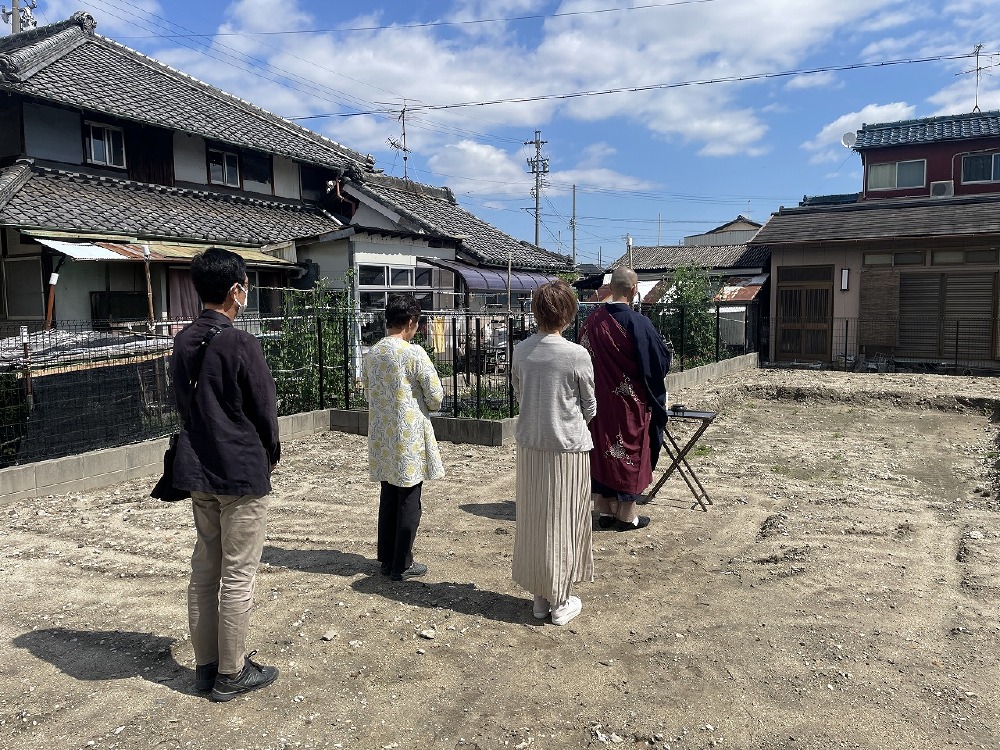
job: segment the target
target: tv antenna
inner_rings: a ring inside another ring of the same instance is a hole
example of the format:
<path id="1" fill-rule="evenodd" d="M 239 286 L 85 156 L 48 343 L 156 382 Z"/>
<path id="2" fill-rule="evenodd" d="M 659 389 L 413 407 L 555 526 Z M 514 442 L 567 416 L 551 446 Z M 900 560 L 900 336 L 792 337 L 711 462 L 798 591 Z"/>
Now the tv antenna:
<path id="1" fill-rule="evenodd" d="M 387 144 L 394 150 L 402 154 L 403 158 L 404 180 L 408 180 L 408 175 L 407 162 L 410 151 L 406 145 L 406 124 L 405 120 L 406 110 L 405 100 L 398 120 L 401 122 L 401 140 L 391 138 L 387 138 Z"/>

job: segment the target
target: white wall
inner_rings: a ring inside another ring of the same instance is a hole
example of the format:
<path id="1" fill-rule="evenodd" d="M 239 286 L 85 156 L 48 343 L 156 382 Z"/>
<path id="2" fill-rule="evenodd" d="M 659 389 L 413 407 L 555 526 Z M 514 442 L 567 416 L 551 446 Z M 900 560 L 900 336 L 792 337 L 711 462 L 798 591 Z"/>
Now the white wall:
<path id="1" fill-rule="evenodd" d="M 299 165 L 286 157 L 274 155 L 273 162 L 274 195 L 287 198 L 298 199 L 300 195 Z"/>
<path id="2" fill-rule="evenodd" d="M 205 142 L 202 137 L 175 131 L 174 136 L 174 166 L 175 180 L 179 182 L 188 182 L 202 184 L 207 184 L 207 158 Z"/>

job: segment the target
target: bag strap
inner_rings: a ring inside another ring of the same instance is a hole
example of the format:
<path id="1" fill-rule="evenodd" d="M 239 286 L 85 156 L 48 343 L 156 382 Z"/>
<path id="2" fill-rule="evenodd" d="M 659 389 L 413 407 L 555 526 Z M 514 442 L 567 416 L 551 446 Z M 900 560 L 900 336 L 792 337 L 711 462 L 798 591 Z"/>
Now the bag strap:
<path id="1" fill-rule="evenodd" d="M 212 341 L 223 329 L 232 326 L 224 326 L 216 324 L 212 326 L 203 339 L 195 353 L 195 357 L 193 363 L 193 368 L 189 374 L 190 399 L 188 405 L 188 412 L 189 416 L 194 403 L 195 392 L 197 388 L 201 369 L 207 349 Z"/>

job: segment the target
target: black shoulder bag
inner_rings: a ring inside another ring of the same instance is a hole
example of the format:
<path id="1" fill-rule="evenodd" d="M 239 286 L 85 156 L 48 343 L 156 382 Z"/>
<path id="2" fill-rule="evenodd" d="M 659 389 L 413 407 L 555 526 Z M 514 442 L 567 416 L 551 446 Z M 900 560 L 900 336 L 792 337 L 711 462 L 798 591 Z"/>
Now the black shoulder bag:
<path id="1" fill-rule="evenodd" d="M 170 502 L 177 501 L 190 497 L 190 491 L 174 488 L 174 463 L 176 456 L 179 433 L 175 433 L 170 436 L 169 443 L 163 458 L 163 474 L 151 491 L 150 496 L 157 499 Z M 224 326 L 214 325 L 204 337 L 195 355 L 194 366 L 189 375 L 189 383 L 191 394 L 191 400 L 189 404 L 188 413 L 193 406 L 201 368 L 207 348 L 216 335 L 223 330 Z"/>

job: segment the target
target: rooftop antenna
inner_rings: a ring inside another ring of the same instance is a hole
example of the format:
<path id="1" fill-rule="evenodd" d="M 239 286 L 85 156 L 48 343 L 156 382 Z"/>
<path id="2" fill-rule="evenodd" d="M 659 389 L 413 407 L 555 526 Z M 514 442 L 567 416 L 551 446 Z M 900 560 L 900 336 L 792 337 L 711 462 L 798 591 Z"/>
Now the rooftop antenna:
<path id="1" fill-rule="evenodd" d="M 20 0 L 12 0 L 12 5 L 11 10 L 7 10 L 5 6 L 0 6 L 0 15 L 2 15 L 3 21 L 11 24 L 11 34 L 16 34 L 24 30 L 36 28 L 37 23 L 33 16 L 32 11 L 37 8 L 37 4 L 36 0 L 27 0 L 26 6 L 19 6 Z"/>
<path id="2" fill-rule="evenodd" d="M 975 93 L 974 106 L 972 110 L 973 113 L 982 113 L 978 103 L 978 97 L 982 72 L 985 68 L 980 62 L 980 54 L 984 44 L 980 44 L 975 45 L 974 53 L 976 57 L 976 61 L 975 68 L 963 71 L 956 75 L 962 75 L 975 72 L 976 76 Z M 994 67 L 995 65 L 985 66 L 987 67 Z"/>
<path id="3" fill-rule="evenodd" d="M 403 157 L 404 179 L 408 181 L 408 174 L 407 163 L 409 150 L 406 145 L 406 134 L 405 123 L 406 105 L 405 98 L 399 119 L 402 125 L 401 132 L 401 141 L 391 138 L 386 139 L 389 147 L 401 153 Z"/>

